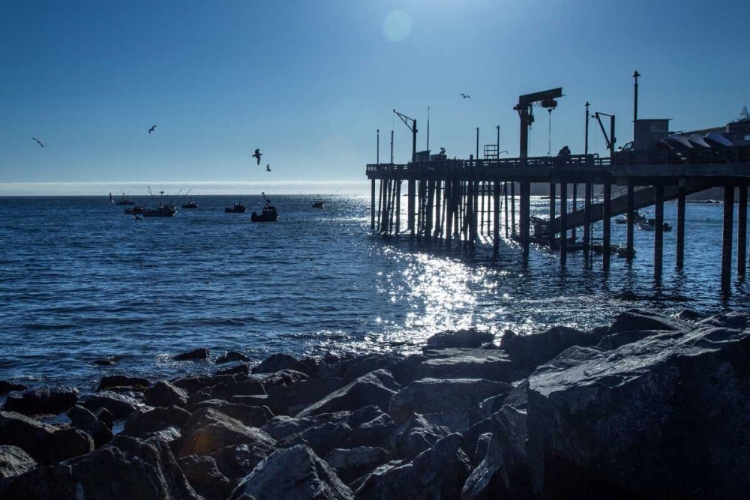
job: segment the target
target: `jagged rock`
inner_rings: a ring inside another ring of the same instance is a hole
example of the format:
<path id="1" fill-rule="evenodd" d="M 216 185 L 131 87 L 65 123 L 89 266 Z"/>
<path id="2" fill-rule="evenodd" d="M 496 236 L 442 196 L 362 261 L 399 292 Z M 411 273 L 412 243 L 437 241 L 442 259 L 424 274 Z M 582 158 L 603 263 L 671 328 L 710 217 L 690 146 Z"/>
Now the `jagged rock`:
<path id="1" fill-rule="evenodd" d="M 101 408 L 104 408 L 112 414 L 115 420 L 126 418 L 136 410 L 141 404 L 136 400 L 125 395 L 109 391 L 103 391 L 96 394 L 85 395 L 80 399 L 79 404 L 90 411 L 95 412 Z"/>
<path id="2" fill-rule="evenodd" d="M 345 384 L 342 378 L 334 377 L 321 377 L 293 383 L 288 385 L 279 385 L 271 386 L 268 390 L 268 405 L 273 409 L 275 414 L 295 414 L 302 410 L 308 406 L 319 401 L 333 392 L 342 388 Z"/>
<path id="3" fill-rule="evenodd" d="M 91 412 L 82 406 L 76 405 L 69 410 L 67 415 L 70 419 L 73 426 L 89 434 L 93 438 L 96 449 L 101 447 L 112 439 L 113 435 L 111 428 L 107 426 L 101 421 Z"/>
<path id="4" fill-rule="evenodd" d="M 631 331 L 658 330 L 686 332 L 694 328 L 694 324 L 674 318 L 652 311 L 632 309 L 618 315 L 609 330 L 609 334 Z"/>
<path id="5" fill-rule="evenodd" d="M 173 357 L 173 359 L 178 361 L 191 360 L 204 360 L 209 358 L 210 352 L 208 348 L 203 347 L 189 351 L 178 354 Z"/>
<path id="6" fill-rule="evenodd" d="M 220 400 L 208 400 L 191 407 L 194 411 L 203 408 L 213 408 L 228 416 L 237 420 L 249 427 L 261 427 L 268 423 L 274 416 L 270 409 L 265 406 L 249 406 L 241 404 L 235 404 Z"/>
<path id="7" fill-rule="evenodd" d="M 162 380 L 157 382 L 153 386 L 144 393 L 146 404 L 156 407 L 165 407 L 174 405 L 179 406 L 185 406 L 188 401 L 188 397 L 187 392 L 166 381 Z"/>
<path id="8" fill-rule="evenodd" d="M 329 452 L 324 459 L 336 472 L 339 477 L 345 481 L 349 481 L 375 468 L 388 460 L 388 452 L 382 448 L 361 446 L 348 449 L 336 448 Z"/>
<path id="9" fill-rule="evenodd" d="M 454 410 L 434 413 L 423 413 L 422 416 L 431 424 L 447 428 L 452 433 L 462 433 L 468 429 L 483 418 L 479 410 L 475 408 L 462 408 Z"/>
<path id="10" fill-rule="evenodd" d="M 144 378 L 124 376 L 122 375 L 112 375 L 110 376 L 106 376 L 102 378 L 95 392 L 97 392 L 113 388 L 128 388 L 136 390 L 145 390 L 149 388 L 151 384 L 148 380 Z"/>
<path id="11" fill-rule="evenodd" d="M 38 468 L 16 477 L 0 488 L 0 495 L 4 498 L 63 499 L 97 499 L 120 500 L 147 499 L 201 500 L 185 478 L 166 444 L 156 441 L 147 442 L 124 436 L 117 436 L 111 443 L 86 456 L 71 460 L 57 466 Z"/>
<path id="12" fill-rule="evenodd" d="M 455 349 L 460 352 L 448 357 L 439 357 L 422 361 L 415 374 L 415 379 L 432 378 L 480 378 L 498 381 L 510 382 L 512 378 L 513 365 L 505 354 L 497 350 L 475 349 Z M 427 356 L 434 351 L 426 351 Z"/>
<path id="13" fill-rule="evenodd" d="M 515 370 L 533 369 L 552 359 L 566 349 L 572 346 L 594 346 L 601 340 L 601 334 L 588 333 L 564 326 L 555 326 L 543 332 L 526 335 L 519 335 L 509 331 L 504 334 L 500 345 L 501 349 L 507 352 L 513 364 Z"/>
<path id="14" fill-rule="evenodd" d="M 443 332 L 434 335 L 427 339 L 426 349 L 459 348 L 477 348 L 487 343 L 491 343 L 494 339 L 494 335 L 488 332 L 483 332 L 472 329 L 461 329 L 463 330 Z"/>
<path id="15" fill-rule="evenodd" d="M 391 444 L 391 446 L 397 457 L 404 459 L 410 460 L 426 450 L 434 446 L 437 442 L 450 434 L 450 432 L 447 428 L 431 424 L 422 415 L 414 414 L 409 420 L 396 429 L 394 438 Z"/>
<path id="16" fill-rule="evenodd" d="M 36 467 L 37 465 L 36 461 L 23 450 L 19 447 L 10 445 L 0 445 L 0 480 L 11 477 L 20 475 Z"/>
<path id="17" fill-rule="evenodd" d="M 414 355 L 406 357 L 394 354 L 384 354 L 380 355 L 371 355 L 355 358 L 345 365 L 347 367 L 343 375 L 343 379 L 347 384 L 360 377 L 368 373 L 378 369 L 384 369 L 391 373 L 395 381 L 402 385 L 410 383 L 415 377 L 415 373 L 419 365 L 424 358 L 418 355 Z"/>
<path id="18" fill-rule="evenodd" d="M 388 408 L 388 403 L 391 397 L 400 387 L 393 379 L 390 373 L 384 370 L 376 370 L 357 379 L 340 389 L 330 394 L 323 399 L 301 411 L 297 416 L 302 417 L 315 415 L 323 413 L 330 413 L 340 411 L 353 411 L 374 404 L 384 410 Z"/>
<path id="19" fill-rule="evenodd" d="M 671 332 L 649 337 L 608 352 L 585 348 L 570 348 L 529 377 L 528 398 L 528 444 L 529 464 L 535 495 L 552 497 L 573 496 L 687 497 L 697 492 L 708 492 L 714 498 L 744 497 L 750 488 L 750 434 L 739 431 L 750 426 L 750 329 L 746 328 L 748 316 L 735 314 L 709 318 L 681 336 Z M 743 330 L 715 325 L 738 324 Z"/>
<path id="20" fill-rule="evenodd" d="M 310 427 L 298 433 L 288 437 L 276 443 L 278 447 L 286 448 L 298 445 L 304 445 L 308 446 L 320 456 L 324 456 L 344 442 L 350 435 L 352 431 L 351 427 L 345 423 L 335 422 L 328 422 L 318 426 Z"/>
<path id="21" fill-rule="evenodd" d="M 350 500 L 354 498 L 352 492 L 338 477 L 328 464 L 317 456 L 309 447 L 300 445 L 276 451 L 253 470 L 233 492 L 231 499 L 238 500 L 243 493 L 264 500 Z"/>
<path id="22" fill-rule="evenodd" d="M 233 489 L 261 462 L 273 453 L 274 449 L 263 444 L 256 445 L 245 444 L 224 447 L 210 455 L 216 462 L 218 469 L 224 476 L 228 478 Z"/>
<path id="23" fill-rule="evenodd" d="M 414 413 L 436 413 L 465 408 L 476 408 L 481 401 L 491 396 L 510 392 L 512 387 L 508 383 L 479 379 L 424 379 L 415 381 L 394 395 L 390 401 L 388 412 L 397 424 L 404 422 Z"/>
<path id="24" fill-rule="evenodd" d="M 292 370 L 303 373 L 309 376 L 313 375 L 314 371 L 309 365 L 301 362 L 289 355 L 285 354 L 274 354 L 262 362 L 251 371 L 254 373 L 272 373 L 284 370 Z"/>
<path id="25" fill-rule="evenodd" d="M 193 376 L 188 377 L 184 377 L 173 380 L 172 383 L 175 386 L 186 391 L 189 395 L 199 391 L 207 386 L 207 377 Z"/>
<path id="26" fill-rule="evenodd" d="M 241 422 L 226 415 L 212 408 L 207 408 L 197 411 L 183 427 L 181 431 L 183 435 L 179 453 L 180 457 L 191 455 L 208 455 L 226 446 L 244 444 L 249 444 L 255 446 L 273 448 L 275 440 L 259 429 L 245 426 Z"/>
<path id="27" fill-rule="evenodd" d="M 389 414 L 382 412 L 377 406 L 369 406 L 361 409 L 351 414 L 348 423 L 353 430 L 344 444 L 345 447 L 349 447 L 366 446 L 371 447 L 380 446 L 387 441 L 396 429 L 395 424 Z M 366 411 L 371 410 L 376 410 L 376 415 L 365 415 Z"/>
<path id="28" fill-rule="evenodd" d="M 238 365 L 218 371 L 217 374 L 220 375 L 225 375 L 244 374 L 246 375 L 250 373 L 250 369 L 248 365 L 244 363 Z"/>
<path id="29" fill-rule="evenodd" d="M 254 372 L 253 376 L 259 376 L 264 377 L 260 380 L 266 391 L 278 385 L 291 385 L 291 384 L 310 379 L 310 377 L 304 373 L 290 369 L 280 370 L 269 375 L 263 373 L 255 374 Z"/>
<path id="30" fill-rule="evenodd" d="M 250 361 L 250 358 L 244 354 L 240 352 L 234 351 L 229 351 L 222 355 L 216 360 L 216 364 L 221 364 L 231 362 L 239 361 L 246 362 Z"/>
<path id="31" fill-rule="evenodd" d="M 40 464 L 52 464 L 73 457 L 91 452 L 94 448 L 93 439 L 87 434 L 76 429 L 61 429 L 42 423 L 18 413 L 0 411 L 0 445 L 8 445 L 17 446 L 22 449 Z"/>
<path id="32" fill-rule="evenodd" d="M 0 380 L 0 395 L 4 395 L 12 391 L 22 391 L 28 389 L 28 386 L 10 381 L 4 380 Z"/>
<path id="33" fill-rule="evenodd" d="M 748 328 L 750 323 L 750 315 L 745 313 L 731 312 L 729 313 L 713 316 L 699 322 L 698 326 L 703 327 L 707 327 L 711 326 L 716 327 L 744 330 Z"/>
<path id="34" fill-rule="evenodd" d="M 124 435 L 146 439 L 160 433 L 164 437 L 163 431 L 173 429 L 182 427 L 187 423 L 191 416 L 190 412 L 176 406 L 160 407 L 148 411 L 138 410 L 132 414 L 125 423 L 123 434 Z M 181 437 L 178 433 L 176 437 Z"/>
<path id="35" fill-rule="evenodd" d="M 50 414 L 58 414 L 66 411 L 76 404 L 78 397 L 78 392 L 77 388 L 61 387 L 54 388 L 41 388 L 28 390 L 20 394 L 10 394 L 7 399 L 3 408 L 7 411 L 15 412 L 27 415 Z"/>
<path id="36" fill-rule="evenodd" d="M 187 480 L 197 493 L 209 500 L 225 500 L 231 493 L 233 488 L 229 479 L 220 472 L 215 461 L 212 457 L 192 455 L 178 459 L 178 463 Z"/>
<path id="37" fill-rule="evenodd" d="M 624 331 L 604 336 L 596 347 L 601 350 L 611 350 L 616 349 L 624 345 L 635 342 L 644 338 L 651 336 L 664 334 L 664 330 L 641 330 L 637 331 Z M 676 331 L 675 335 L 680 335 L 682 334 Z"/>
<path id="38" fill-rule="evenodd" d="M 283 415 L 272 417 L 268 423 L 261 427 L 261 429 L 277 441 L 302 431 L 307 428 L 314 425 L 312 418 L 296 418 Z"/>
<path id="39" fill-rule="evenodd" d="M 93 412 L 94 416 L 108 428 L 111 430 L 114 426 L 114 420 L 115 420 L 113 415 L 110 411 L 105 408 L 100 408 Z"/>
<path id="40" fill-rule="evenodd" d="M 366 477 L 355 493 L 357 498 L 365 500 L 399 498 L 426 499 L 447 499 L 458 498 L 462 487 L 469 474 L 470 467 L 468 459 L 460 448 L 461 436 L 457 434 L 452 434 L 438 441 L 432 448 L 425 451 L 408 463 L 385 470 L 377 469 Z"/>
<path id="41" fill-rule="evenodd" d="M 694 310 L 690 309 L 684 309 L 674 317 L 682 321 L 698 321 L 704 319 L 704 315 Z"/>

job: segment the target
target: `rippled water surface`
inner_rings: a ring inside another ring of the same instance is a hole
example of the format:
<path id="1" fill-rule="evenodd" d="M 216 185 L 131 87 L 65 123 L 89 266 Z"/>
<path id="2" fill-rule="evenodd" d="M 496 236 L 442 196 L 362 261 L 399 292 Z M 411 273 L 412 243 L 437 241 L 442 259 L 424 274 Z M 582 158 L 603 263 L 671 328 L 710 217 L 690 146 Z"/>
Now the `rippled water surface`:
<path id="1" fill-rule="evenodd" d="M 0 198 L 0 379 L 17 379 L 32 383 L 73 383 L 87 389 L 106 372 L 126 372 L 156 377 L 209 369 L 208 365 L 171 362 L 171 354 L 206 345 L 216 354 L 228 349 L 240 350 L 258 360 L 273 352 L 307 355 L 348 351 L 360 353 L 392 348 L 411 349 L 439 330 L 473 326 L 499 333 L 506 329 L 530 333 L 558 323 L 583 328 L 610 323 L 614 314 L 630 307 L 652 307 L 674 312 L 686 307 L 708 313 L 726 309 L 747 309 L 748 284 L 734 279 L 731 298 L 723 300 L 719 290 L 722 205 L 688 204 L 686 264 L 682 272 L 674 271 L 675 232 L 665 234 L 664 278 L 659 286 L 653 280 L 653 233 L 635 230 L 637 256 L 632 267 L 613 256 L 611 273 L 604 275 L 598 259 L 591 270 L 584 270 L 581 254 L 569 254 L 567 270 L 560 270 L 558 255 L 541 248 L 533 249 L 528 270 L 523 270 L 517 245 L 504 239 L 497 260 L 485 245 L 472 254 L 419 245 L 406 238 L 386 240 L 370 235 L 369 198 L 336 196 L 321 210 L 312 208 L 311 196 L 274 196 L 281 218 L 274 224 L 251 224 L 249 214 L 225 214 L 222 210 L 237 198 L 214 196 L 197 197 L 198 210 L 180 210 L 174 218 L 137 221 L 103 197 Z M 106 356 L 119 356 L 120 364 L 102 369 L 91 362 Z M 249 212 L 262 206 L 260 196 L 242 196 Z M 613 224 L 613 243 L 625 242 L 625 226 Z M 665 205 L 665 220 L 675 225 L 675 204 Z M 546 215 L 547 200 L 533 200 L 533 211 Z"/>

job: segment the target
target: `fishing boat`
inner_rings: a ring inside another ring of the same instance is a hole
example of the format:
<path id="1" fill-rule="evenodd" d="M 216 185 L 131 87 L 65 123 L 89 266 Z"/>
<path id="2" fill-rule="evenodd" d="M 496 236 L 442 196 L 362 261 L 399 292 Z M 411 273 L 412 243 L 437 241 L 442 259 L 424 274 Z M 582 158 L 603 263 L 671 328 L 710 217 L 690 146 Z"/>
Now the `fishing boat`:
<path id="1" fill-rule="evenodd" d="M 118 205 L 135 205 L 136 203 L 137 202 L 127 199 L 125 194 L 123 191 L 120 198 L 115 201 L 110 191 L 109 196 L 110 200 L 113 204 Z"/>
<path id="2" fill-rule="evenodd" d="M 194 209 L 198 208 L 198 204 L 195 201 L 191 200 L 186 203 L 182 204 L 182 208 L 185 209 Z"/>
<path id="3" fill-rule="evenodd" d="M 241 201 L 237 202 L 233 207 L 226 207 L 225 209 L 225 213 L 245 213 L 247 209 L 246 208 Z"/>
<path id="4" fill-rule="evenodd" d="M 654 231 L 656 226 L 655 219 L 648 219 L 644 222 L 638 222 L 639 229 L 649 231 Z M 663 226 L 664 232 L 669 232 L 673 229 L 670 224 L 664 221 Z"/>
<path id="5" fill-rule="evenodd" d="M 251 215 L 251 222 L 275 222 L 278 218 L 278 213 L 275 207 L 271 204 L 271 200 L 266 197 L 264 193 L 262 193 L 265 203 L 261 213 L 262 214 L 258 214 L 254 211 Z"/>
<path id="6" fill-rule="evenodd" d="M 323 200 L 316 200 L 311 207 L 321 209 L 325 208 L 325 205 Z"/>
<path id="7" fill-rule="evenodd" d="M 136 214 L 143 213 L 147 210 L 145 206 L 140 205 L 136 205 L 136 206 L 124 210 L 125 215 L 126 214 Z"/>
<path id="8" fill-rule="evenodd" d="M 177 210 L 172 202 L 164 202 L 164 191 L 160 191 L 160 199 L 159 204 L 156 208 L 148 209 L 142 212 L 145 217 L 171 217 L 176 214 Z M 149 187 L 149 192 L 153 196 Z"/>

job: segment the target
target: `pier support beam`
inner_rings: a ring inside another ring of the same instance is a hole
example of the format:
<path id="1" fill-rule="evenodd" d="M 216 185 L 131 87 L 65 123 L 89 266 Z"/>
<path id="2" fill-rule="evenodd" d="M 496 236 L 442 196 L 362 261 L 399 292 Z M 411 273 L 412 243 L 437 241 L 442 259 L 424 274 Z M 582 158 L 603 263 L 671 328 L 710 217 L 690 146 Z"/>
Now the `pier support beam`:
<path id="1" fill-rule="evenodd" d="M 591 237 L 591 211 L 592 189 L 592 184 L 587 182 L 585 185 L 584 206 L 584 232 L 583 241 L 584 259 L 585 267 L 588 268 L 590 263 Z"/>
<path id="2" fill-rule="evenodd" d="M 746 272 L 747 238 L 747 214 L 748 188 L 742 185 L 739 189 L 738 223 L 738 246 L 737 250 L 738 262 L 738 276 L 744 277 Z"/>
<path id="3" fill-rule="evenodd" d="M 561 226 L 560 231 L 560 263 L 561 267 L 565 267 L 567 258 L 567 183 L 561 181 L 560 186 L 560 222 Z"/>
<path id="4" fill-rule="evenodd" d="M 722 243 L 722 259 L 721 282 L 721 289 L 724 294 L 729 294 L 731 286 L 731 264 L 732 256 L 733 224 L 734 200 L 734 186 L 726 186 L 724 189 L 724 211 Z"/>
<path id="5" fill-rule="evenodd" d="M 520 229 L 524 263 L 528 263 L 530 244 L 530 229 L 529 225 L 530 219 L 530 182 L 526 181 L 520 182 L 521 198 Z"/>
<path id="6" fill-rule="evenodd" d="M 660 282 L 662 277 L 663 261 L 663 248 L 664 222 L 663 218 L 664 210 L 664 185 L 657 185 L 655 188 L 655 221 L 654 260 L 654 277 L 657 282 Z"/>
<path id="7" fill-rule="evenodd" d="M 685 183 L 684 179 L 680 179 L 678 189 L 677 212 L 677 237 L 676 260 L 676 265 L 677 269 L 682 269 L 684 264 L 685 223 L 686 193 Z"/>
<path id="8" fill-rule="evenodd" d="M 445 236 L 447 249 L 450 250 L 452 246 L 453 215 L 455 203 L 453 181 L 448 177 L 445 182 L 445 193 L 444 202 L 446 206 Z"/>
<path id="9" fill-rule="evenodd" d="M 510 191 L 511 195 L 511 231 L 513 236 L 516 236 L 517 233 L 516 228 L 516 221 L 515 198 L 515 182 L 511 182 L 511 187 Z"/>
<path id="10" fill-rule="evenodd" d="M 635 220 L 634 197 L 634 186 L 629 179 L 627 189 L 627 200 L 626 245 L 626 256 L 627 262 L 632 262 L 634 255 L 634 226 Z"/>
<path id="11" fill-rule="evenodd" d="M 605 181 L 603 193 L 603 231 L 602 254 L 603 259 L 602 264 L 604 272 L 609 271 L 610 266 L 611 232 L 611 183 Z"/>
<path id="12" fill-rule="evenodd" d="M 493 238 L 493 251 L 496 255 L 499 250 L 500 228 L 499 230 L 500 208 L 500 180 L 494 180 L 493 201 L 493 228 L 492 232 Z"/>
<path id="13" fill-rule="evenodd" d="M 400 233 L 400 224 L 401 202 L 401 190 L 402 182 L 401 178 L 396 180 L 395 193 L 396 200 L 395 203 L 395 234 L 397 237 Z"/>
<path id="14" fill-rule="evenodd" d="M 414 236 L 415 228 L 415 207 L 416 183 L 414 179 L 409 179 L 407 185 L 407 221 L 408 229 L 413 237 Z"/>
<path id="15" fill-rule="evenodd" d="M 571 211 L 575 213 L 578 209 L 577 200 L 577 189 L 578 183 L 574 181 L 573 185 L 572 196 L 572 207 Z M 571 228 L 571 240 L 575 242 L 576 240 L 576 228 L 575 226 Z"/>
<path id="16" fill-rule="evenodd" d="M 549 183 L 549 222 L 548 226 L 549 238 L 549 246 L 552 251 L 555 247 L 556 232 L 553 224 L 556 217 L 556 183 Z"/>
<path id="17" fill-rule="evenodd" d="M 506 238 L 509 238 L 509 227 L 510 227 L 508 215 L 508 185 L 507 181 L 503 183 L 504 206 L 505 234 Z"/>
<path id="18" fill-rule="evenodd" d="M 371 231 L 375 230 L 376 205 L 376 180 L 373 178 L 371 181 Z"/>

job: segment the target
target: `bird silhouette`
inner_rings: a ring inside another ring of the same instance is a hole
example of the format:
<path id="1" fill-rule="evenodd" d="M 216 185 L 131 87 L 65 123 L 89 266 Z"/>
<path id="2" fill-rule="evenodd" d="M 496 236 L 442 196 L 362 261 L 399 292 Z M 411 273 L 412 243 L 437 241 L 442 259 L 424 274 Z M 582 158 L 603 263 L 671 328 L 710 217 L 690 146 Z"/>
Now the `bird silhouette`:
<path id="1" fill-rule="evenodd" d="M 270 166 L 270 164 L 268 164 L 266 168 L 266 171 L 270 172 L 271 171 Z"/>
<path id="2" fill-rule="evenodd" d="M 460 95 L 464 98 L 466 99 L 467 98 L 471 99 L 470 98 L 470 96 L 462 93 Z"/>
<path id="3" fill-rule="evenodd" d="M 256 149 L 254 154 L 251 156 L 257 159 L 257 163 L 259 166 L 262 154 L 263 153 L 260 153 L 259 149 Z"/>
<path id="4" fill-rule="evenodd" d="M 44 146 L 37 138 L 33 137 L 31 138 L 36 141 L 43 149 L 44 147 Z"/>
<path id="5" fill-rule="evenodd" d="M 140 217 L 135 213 L 133 213 L 133 217 L 134 216 L 136 220 L 141 221 L 142 221 L 142 218 Z"/>
<path id="6" fill-rule="evenodd" d="M 157 126 L 158 125 L 153 125 L 148 131 L 149 135 L 150 134 L 154 131 Z"/>

